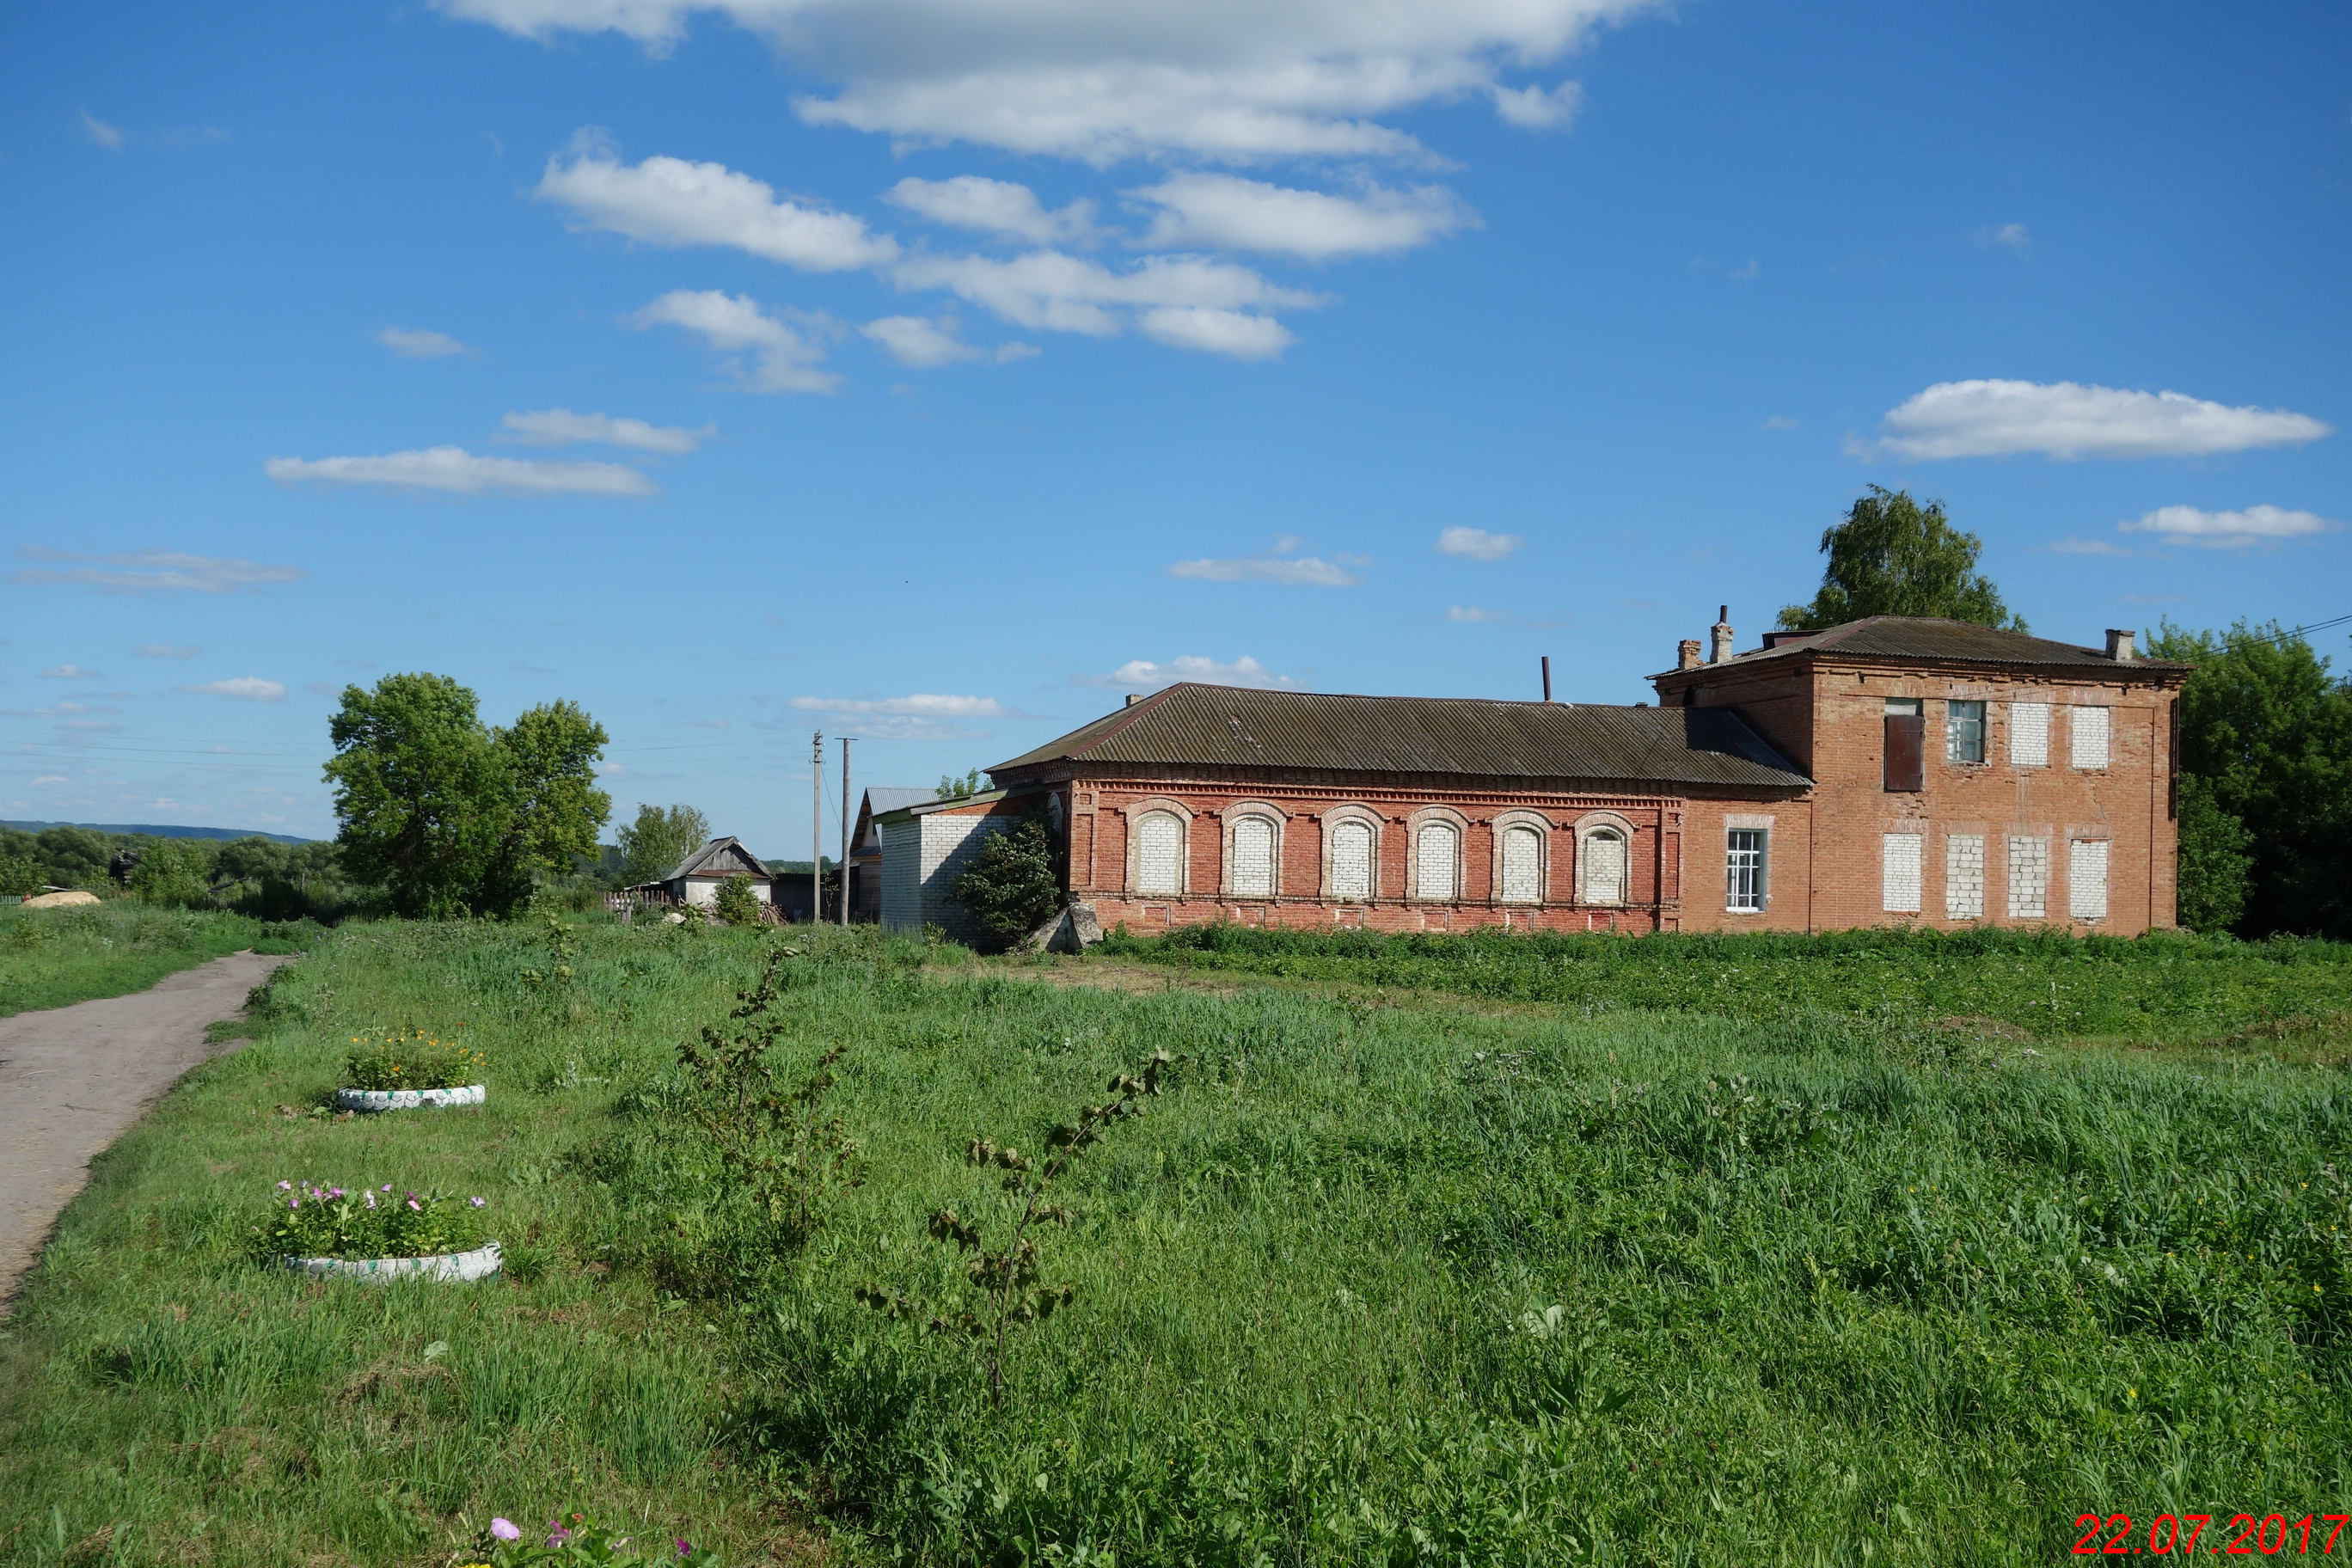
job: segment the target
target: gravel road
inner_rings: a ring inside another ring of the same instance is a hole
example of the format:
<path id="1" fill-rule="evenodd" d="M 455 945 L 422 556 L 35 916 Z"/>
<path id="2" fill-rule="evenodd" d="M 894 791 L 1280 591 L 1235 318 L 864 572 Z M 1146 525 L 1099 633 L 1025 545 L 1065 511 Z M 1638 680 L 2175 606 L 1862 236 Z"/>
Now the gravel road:
<path id="1" fill-rule="evenodd" d="M 185 1072 L 228 1047 L 206 1046 L 206 1025 L 240 1015 L 247 991 L 287 959 L 238 952 L 172 975 L 144 992 L 0 1018 L 0 1310 L 39 1254 L 57 1215 L 86 1183 L 90 1161 L 130 1127 Z"/>

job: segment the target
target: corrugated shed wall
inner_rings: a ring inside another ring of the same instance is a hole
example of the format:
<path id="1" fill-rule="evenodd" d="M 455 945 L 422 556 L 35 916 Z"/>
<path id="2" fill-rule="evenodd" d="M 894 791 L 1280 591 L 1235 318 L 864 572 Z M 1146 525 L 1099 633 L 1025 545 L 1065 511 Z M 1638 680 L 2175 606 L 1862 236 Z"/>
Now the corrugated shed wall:
<path id="1" fill-rule="evenodd" d="M 921 820 L 877 824 L 882 850 L 880 923 L 885 931 L 919 935 L 923 922 L 920 868 Z"/>

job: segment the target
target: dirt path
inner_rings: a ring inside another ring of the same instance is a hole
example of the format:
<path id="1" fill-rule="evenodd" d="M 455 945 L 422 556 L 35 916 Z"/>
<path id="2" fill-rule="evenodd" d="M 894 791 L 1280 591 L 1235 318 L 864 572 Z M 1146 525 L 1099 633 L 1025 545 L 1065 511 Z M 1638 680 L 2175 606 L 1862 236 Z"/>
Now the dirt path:
<path id="1" fill-rule="evenodd" d="M 85 1184 L 89 1162 L 132 1125 L 152 1103 L 191 1068 L 223 1050 L 205 1041 L 208 1023 L 238 1016 L 249 989 L 287 959 L 238 952 L 169 976 L 144 992 L 0 1018 L 0 1311 L 36 1259 L 58 1213 Z"/>

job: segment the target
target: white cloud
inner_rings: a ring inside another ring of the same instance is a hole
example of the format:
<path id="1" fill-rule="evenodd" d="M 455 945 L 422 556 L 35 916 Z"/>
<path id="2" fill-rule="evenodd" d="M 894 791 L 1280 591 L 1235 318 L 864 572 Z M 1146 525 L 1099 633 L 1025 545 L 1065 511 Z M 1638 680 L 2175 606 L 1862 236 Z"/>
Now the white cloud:
<path id="1" fill-rule="evenodd" d="M 1079 684 L 1142 690 L 1156 689 L 1179 682 L 1268 689 L 1298 689 L 1301 681 L 1275 673 L 1248 655 L 1225 663 L 1205 656 L 1185 655 L 1163 662 L 1142 659 L 1130 660 L 1107 675 L 1082 678 Z"/>
<path id="2" fill-rule="evenodd" d="M 951 314 L 934 319 L 900 315 L 877 319 L 858 329 L 864 335 L 882 345 L 898 363 L 919 368 L 930 368 L 950 363 L 980 361 L 1008 363 L 1034 356 L 1039 351 L 1031 345 L 1013 341 L 990 351 L 967 342 L 960 336 L 960 324 Z"/>
<path id="3" fill-rule="evenodd" d="M 2170 391 L 2147 393 L 2064 382 L 2048 384 L 2011 380 L 1975 380 L 1934 384 L 1894 409 L 1881 422 L 1886 435 L 1874 443 L 1848 442 L 1851 454 L 1933 459 L 2039 452 L 2059 459 L 2198 456 L 2305 443 L 2329 434 L 2331 427 L 2315 418 L 2281 409 L 2225 405 Z"/>
<path id="4" fill-rule="evenodd" d="M 18 556 L 57 564 L 17 570 L 10 580 L 26 584 L 72 584 L 126 594 L 184 593 L 229 593 L 301 580 L 307 574 L 297 568 L 230 558 L 212 558 L 163 551 L 141 551 L 95 556 L 35 545 L 22 545 Z"/>
<path id="5" fill-rule="evenodd" d="M 2151 534 L 2166 543 L 2219 548 L 2243 548 L 2312 538 L 2341 530 L 2344 524 L 2307 511 L 2260 505 L 2239 510 L 2210 511 L 2178 504 L 2152 510 L 2118 525 L 2120 532 Z"/>
<path id="6" fill-rule="evenodd" d="M 1477 606 L 1454 605 L 1448 609 L 1448 620 L 1456 623 L 1481 624 L 1505 621 L 1509 618 L 1508 612 Z"/>
<path id="7" fill-rule="evenodd" d="M 559 462 L 475 455 L 453 445 L 373 456 L 333 457 L 318 459 L 271 458 L 263 464 L 265 474 L 282 483 L 314 481 L 465 494 L 645 496 L 656 493 L 657 487 L 641 471 L 621 464 L 575 461 Z"/>
<path id="8" fill-rule="evenodd" d="M 1157 0 L 1114 5 L 1013 0 L 437 0 L 443 11 L 541 39 L 563 31 L 618 31 L 658 51 L 677 42 L 695 11 L 713 11 L 764 37 L 805 74 L 839 85 L 836 92 L 795 100 L 802 118 L 919 141 L 958 141 L 1107 163 L 1132 156 L 1172 153 L 1238 162 L 1278 156 L 1417 156 L 1421 144 L 1374 118 L 1472 94 L 1489 95 L 1507 121 L 1539 127 L 1561 123 L 1575 101 L 1568 90 L 1506 88 L 1506 69 L 1523 72 L 1565 56 L 1599 26 L 1646 9 L 1643 0 L 1403 0 L 1376 6 L 1324 0 L 1264 0 L 1249 5 Z"/>
<path id="9" fill-rule="evenodd" d="M 2005 247 L 2021 257 L 2031 253 L 2032 237 L 2026 226 L 2021 223 L 2010 223 L 2005 225 L 1983 226 L 1975 231 L 1974 241 L 1979 247 Z"/>
<path id="10" fill-rule="evenodd" d="M 1801 422 L 1795 419 L 1776 415 L 1769 417 L 1761 423 L 1759 428 L 1769 431 L 1795 430 L 1803 428 Z"/>
<path id="11" fill-rule="evenodd" d="M 1172 577 L 1217 582 L 1265 582 L 1287 584 L 1342 587 L 1357 585 L 1361 580 L 1344 562 L 1327 562 L 1316 557 L 1290 555 L 1297 542 L 1286 538 L 1278 543 L 1276 554 L 1236 559 L 1201 559 L 1172 563 L 1166 569 Z"/>
<path id="12" fill-rule="evenodd" d="M 1283 253 L 1316 261 L 1412 249 L 1481 220 L 1452 190 L 1432 184 L 1394 191 L 1372 184 L 1355 197 L 1286 187 L 1223 174 L 1184 173 L 1126 194 L 1161 209 L 1139 244 L 1156 248 L 1201 248 Z"/>
<path id="13" fill-rule="evenodd" d="M 892 275 L 904 288 L 941 288 L 1023 327 L 1108 337 L 1135 327 L 1163 342 L 1253 359 L 1276 353 L 1294 340 L 1265 310 L 1285 308 L 1314 308 L 1328 302 L 1323 296 L 1274 285 L 1248 268 L 1195 257 L 1153 257 L 1119 270 L 1050 249 L 1003 259 L 975 256 L 915 256 L 896 266 Z"/>
<path id="14" fill-rule="evenodd" d="M 63 784 L 70 782 L 65 775 L 48 774 L 33 778 L 29 783 L 34 785 Z"/>
<path id="15" fill-rule="evenodd" d="M 2128 557 L 2137 552 L 2105 541 L 2067 537 L 2046 547 L 2050 552 L 2109 557 Z"/>
<path id="16" fill-rule="evenodd" d="M 66 664 L 39 671 L 41 678 L 72 680 L 97 679 L 103 679 L 102 672 L 90 671 L 70 664 Z"/>
<path id="17" fill-rule="evenodd" d="M 1478 528 L 1454 525 L 1442 529 L 1434 547 L 1437 552 L 1483 561 L 1499 561 L 1507 558 L 1522 546 L 1524 539 L 1517 534 L 1492 532 Z"/>
<path id="18" fill-rule="evenodd" d="M 84 109 L 80 114 L 85 132 L 92 142 L 109 151 L 121 151 L 126 144 L 126 135 L 121 129 L 98 119 Z"/>
<path id="19" fill-rule="evenodd" d="M 970 729 L 966 721 L 1018 716 L 993 699 L 980 696 L 918 693 L 902 697 L 876 699 L 792 698 L 788 705 L 801 711 L 824 714 L 866 736 L 884 739 L 932 740 L 975 738 L 986 732 Z"/>
<path id="20" fill-rule="evenodd" d="M 174 689 L 184 693 L 215 696 L 261 701 L 281 701 L 286 694 L 286 688 L 281 682 L 253 677 L 242 677 L 194 685 L 184 685 Z"/>
<path id="21" fill-rule="evenodd" d="M 769 184 L 722 165 L 656 155 L 633 166 L 622 164 L 612 150 L 584 133 L 575 142 L 570 160 L 551 158 L 534 195 L 572 208 L 582 225 L 668 248 L 701 246 L 729 247 L 810 271 L 835 271 L 885 264 L 898 254 L 896 240 L 870 233 L 862 218 L 777 196 Z"/>
<path id="22" fill-rule="evenodd" d="M 1055 212 L 1045 208 L 1030 186 L 974 175 L 961 175 L 938 182 L 911 177 L 900 180 L 886 195 L 890 202 L 935 222 L 1045 246 L 1066 242 L 1087 243 L 1095 237 L 1095 205 L 1091 201 L 1077 200 Z"/>
<path id="23" fill-rule="evenodd" d="M 536 411 L 507 413 L 500 423 L 507 438 L 530 445 L 604 444 L 663 454 L 680 455 L 695 452 L 700 443 L 717 433 L 709 426 L 699 430 L 654 426 L 641 419 L 614 417 L 600 413 L 576 414 L 565 407 Z"/>
<path id="24" fill-rule="evenodd" d="M 446 334 L 436 331 L 387 326 L 374 334 L 374 341 L 400 357 L 424 359 L 478 354 L 478 351 Z"/>
<path id="25" fill-rule="evenodd" d="M 719 353 L 749 356 L 749 363 L 732 359 L 727 368 L 748 389 L 762 392 L 832 393 L 841 384 L 839 375 L 816 368 L 824 358 L 824 348 L 787 322 L 769 316 L 751 299 L 717 290 L 675 290 L 657 299 L 630 320 L 638 328 L 665 323 L 698 334 Z"/>
<path id="26" fill-rule="evenodd" d="M 1525 130 L 1566 130 L 1583 107 L 1584 96 L 1580 83 L 1564 81 L 1549 89 L 1535 85 L 1516 89 L 1494 85 L 1489 89 L 1497 113 L 1506 122 Z"/>
<path id="27" fill-rule="evenodd" d="M 194 645 L 143 644 L 133 649 L 134 657 L 169 658 L 178 660 L 184 660 L 194 657 L 202 651 L 201 647 Z"/>

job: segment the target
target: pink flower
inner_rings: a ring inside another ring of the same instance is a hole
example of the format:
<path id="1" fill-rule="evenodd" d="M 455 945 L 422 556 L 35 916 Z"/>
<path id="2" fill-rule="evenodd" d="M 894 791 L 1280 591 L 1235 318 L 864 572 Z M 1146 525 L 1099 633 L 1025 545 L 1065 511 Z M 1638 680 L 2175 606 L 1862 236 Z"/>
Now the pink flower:
<path id="1" fill-rule="evenodd" d="M 289 1197 L 289 1205 L 290 1211 L 299 1209 L 299 1196 L 295 1197 Z"/>
<path id="2" fill-rule="evenodd" d="M 520 1539 L 520 1530 L 509 1521 L 502 1517 L 493 1518 L 490 1527 L 491 1532 L 496 1538 L 505 1541 L 514 1541 Z"/>
<path id="3" fill-rule="evenodd" d="M 551 1547 L 560 1546 L 570 1539 L 571 1533 L 567 1529 L 558 1527 L 551 1532 L 547 1543 Z"/>
<path id="4" fill-rule="evenodd" d="M 373 1191 L 370 1191 L 365 1194 L 367 1207 L 373 1211 L 377 1205 Z"/>
<path id="5" fill-rule="evenodd" d="M 292 1184 L 289 1181 L 282 1180 L 277 1184 L 279 1191 L 292 1191 Z"/>
<path id="6" fill-rule="evenodd" d="M 681 1558 L 689 1555 L 691 1551 L 689 1542 L 684 1538 L 676 1538 L 676 1545 L 677 1553 Z"/>
<path id="7" fill-rule="evenodd" d="M 406 1205 L 411 1211 L 421 1212 L 421 1205 L 414 1196 L 407 1199 Z"/>
<path id="8" fill-rule="evenodd" d="M 390 1194 L 393 1190 L 391 1184 L 386 1184 L 382 1187 L 381 1191 L 386 1194 Z"/>
<path id="9" fill-rule="evenodd" d="M 475 1196 L 470 1199 L 470 1205 L 477 1208 L 485 1206 L 485 1200 L 478 1196 Z"/>

